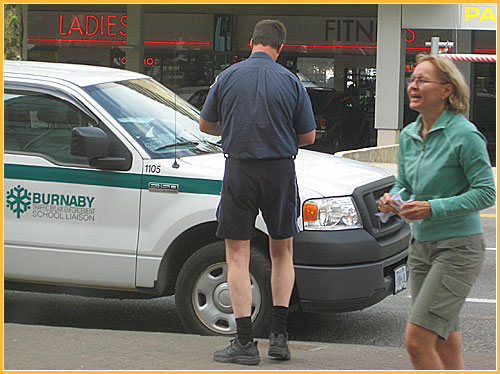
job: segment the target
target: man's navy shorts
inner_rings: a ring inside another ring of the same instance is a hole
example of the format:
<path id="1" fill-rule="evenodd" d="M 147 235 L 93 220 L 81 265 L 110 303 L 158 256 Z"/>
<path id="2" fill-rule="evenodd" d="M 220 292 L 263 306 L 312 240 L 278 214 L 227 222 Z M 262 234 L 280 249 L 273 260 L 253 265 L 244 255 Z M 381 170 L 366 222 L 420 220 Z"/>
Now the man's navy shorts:
<path id="1" fill-rule="evenodd" d="M 296 179 L 294 158 L 255 160 L 257 159 L 239 159 L 228 157 L 226 161 L 221 198 L 217 212 L 218 225 L 216 236 L 220 238 L 238 240 L 251 240 L 254 235 L 255 220 L 260 210 L 267 226 L 268 232 L 272 239 L 280 240 L 291 237 L 300 232 L 296 221 L 300 214 L 300 199 Z"/>

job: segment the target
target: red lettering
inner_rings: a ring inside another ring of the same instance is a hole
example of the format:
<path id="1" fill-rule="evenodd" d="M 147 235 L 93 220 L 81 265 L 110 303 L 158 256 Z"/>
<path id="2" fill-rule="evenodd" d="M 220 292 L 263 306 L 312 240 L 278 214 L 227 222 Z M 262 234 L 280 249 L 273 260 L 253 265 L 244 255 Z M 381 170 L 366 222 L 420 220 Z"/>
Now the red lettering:
<path id="1" fill-rule="evenodd" d="M 94 35 L 98 32 L 99 26 L 99 22 L 98 18 L 92 15 L 87 15 L 86 18 L 86 35 L 89 36 Z M 89 31 L 90 29 L 89 21 L 90 19 L 94 20 L 95 24 L 95 28 L 92 33 Z"/>
<path id="2" fill-rule="evenodd" d="M 415 39 L 415 32 L 411 29 L 407 28 L 406 30 L 412 34 L 411 39 L 410 37 L 410 41 L 407 37 L 406 40 L 407 43 L 412 43 Z"/>
<path id="3" fill-rule="evenodd" d="M 107 23 L 108 21 L 107 30 L 107 35 L 110 36 L 115 36 L 118 34 L 116 33 L 112 33 L 110 29 L 112 25 L 113 26 L 115 26 L 118 24 L 114 22 L 111 22 L 111 19 L 114 19 L 118 17 L 115 15 L 111 15 L 107 17 Z"/>
<path id="4" fill-rule="evenodd" d="M 127 18 L 127 16 L 122 16 L 120 19 L 120 23 L 125 27 L 127 27 L 127 23 L 125 22 Z M 126 36 L 127 34 L 121 30 L 119 32 L 121 36 Z"/>
<path id="5" fill-rule="evenodd" d="M 68 21 L 64 19 L 65 14 L 59 14 L 59 35 L 70 35 L 77 32 L 82 36 L 92 36 L 96 35 L 107 36 L 118 36 L 127 37 L 127 15 L 101 15 L 101 16 L 90 14 L 83 15 L 82 14 L 71 16 L 71 25 L 67 28 Z M 67 13 L 65 17 L 69 17 Z"/>
<path id="6" fill-rule="evenodd" d="M 150 57 L 148 58 L 144 58 L 144 62 L 143 63 L 150 66 L 154 64 L 154 59 Z M 120 60 L 121 64 L 125 65 L 126 63 L 126 57 L 122 57 Z"/>
<path id="7" fill-rule="evenodd" d="M 69 30 L 68 35 L 71 35 L 73 31 L 79 31 L 82 36 L 84 35 L 83 31 L 81 27 L 80 22 L 77 16 L 76 15 L 73 19 L 72 23 Z"/>
<path id="8" fill-rule="evenodd" d="M 59 25 L 60 31 L 60 35 L 69 35 L 66 33 L 64 33 L 62 29 L 63 25 L 63 14 L 60 14 L 59 18 L 60 20 L 60 27 Z"/>

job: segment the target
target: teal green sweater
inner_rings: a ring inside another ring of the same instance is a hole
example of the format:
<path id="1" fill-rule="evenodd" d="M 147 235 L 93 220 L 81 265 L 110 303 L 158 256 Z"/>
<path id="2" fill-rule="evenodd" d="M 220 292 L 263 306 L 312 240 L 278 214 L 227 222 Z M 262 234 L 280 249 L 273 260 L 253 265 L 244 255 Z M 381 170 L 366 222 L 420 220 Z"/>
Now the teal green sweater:
<path id="1" fill-rule="evenodd" d="M 403 188 L 407 190 L 401 195 L 404 200 L 412 198 L 418 201 L 430 201 L 432 216 L 412 224 L 412 234 L 418 241 L 431 241 L 482 233 L 479 211 L 493 205 L 495 201 L 496 192 L 484 136 L 462 114 L 454 114 L 445 110 L 428 133 L 424 142 L 421 136 L 421 116 L 401 131 L 398 152 L 398 176 L 395 186 L 389 191 L 393 194 Z"/>

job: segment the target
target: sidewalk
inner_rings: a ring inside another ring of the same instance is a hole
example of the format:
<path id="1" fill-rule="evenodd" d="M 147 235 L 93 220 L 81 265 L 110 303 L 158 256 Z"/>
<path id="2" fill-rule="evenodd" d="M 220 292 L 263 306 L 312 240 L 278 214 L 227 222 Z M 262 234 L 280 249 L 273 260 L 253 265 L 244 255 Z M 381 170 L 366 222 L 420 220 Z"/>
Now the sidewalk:
<path id="1" fill-rule="evenodd" d="M 217 363 L 212 360 L 214 350 L 223 348 L 228 344 L 229 338 L 181 334 L 107 330 L 100 330 L 13 324 L 8 323 L 4 325 L 4 370 L 232 370 L 398 370 L 412 370 L 407 354 L 403 347 L 383 347 L 305 342 L 289 342 L 293 360 L 283 362 L 270 360 L 267 356 L 268 340 L 263 338 L 259 343 L 261 363 L 256 366 Z M 494 354 L 465 353 L 465 359 L 468 370 L 495 370 L 496 359 Z"/>

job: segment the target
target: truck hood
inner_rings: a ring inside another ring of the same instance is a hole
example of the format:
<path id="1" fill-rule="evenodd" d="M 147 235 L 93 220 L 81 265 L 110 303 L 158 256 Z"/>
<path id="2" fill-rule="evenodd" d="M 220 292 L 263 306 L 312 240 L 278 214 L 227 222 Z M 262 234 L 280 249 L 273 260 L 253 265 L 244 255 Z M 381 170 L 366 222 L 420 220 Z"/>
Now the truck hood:
<path id="1" fill-rule="evenodd" d="M 322 196 L 344 196 L 351 195 L 355 188 L 384 178 L 392 174 L 383 169 L 364 163 L 323 153 L 300 149 L 295 161 L 298 184 L 302 196 L 308 198 Z M 197 174 L 202 178 L 219 180 L 223 178 L 225 159 L 222 153 L 209 155 L 182 158 L 179 162 L 181 171 L 184 163 L 190 174 Z"/>

